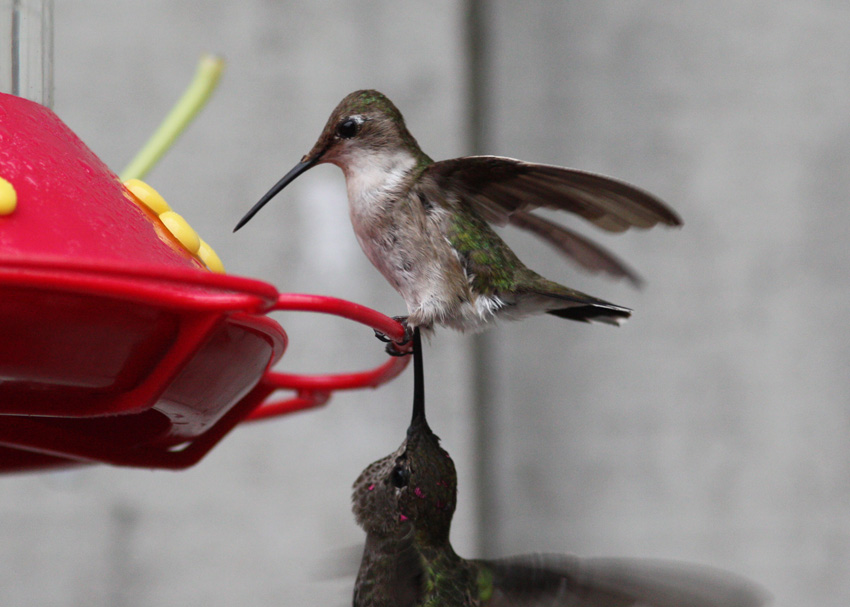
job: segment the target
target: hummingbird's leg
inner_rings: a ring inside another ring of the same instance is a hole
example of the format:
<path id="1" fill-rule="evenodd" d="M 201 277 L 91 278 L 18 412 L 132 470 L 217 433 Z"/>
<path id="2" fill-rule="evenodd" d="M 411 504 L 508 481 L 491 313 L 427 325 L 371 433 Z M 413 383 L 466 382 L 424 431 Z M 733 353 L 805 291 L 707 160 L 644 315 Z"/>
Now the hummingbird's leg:
<path id="1" fill-rule="evenodd" d="M 413 332 L 407 321 L 409 317 L 403 316 L 396 316 L 392 319 L 404 326 L 404 336 L 401 342 L 397 342 L 393 340 L 385 334 L 375 329 L 374 332 L 376 337 L 381 341 L 387 344 L 385 349 L 388 355 L 399 357 L 410 354 L 412 351 L 405 347 L 410 344 L 413 336 Z"/>

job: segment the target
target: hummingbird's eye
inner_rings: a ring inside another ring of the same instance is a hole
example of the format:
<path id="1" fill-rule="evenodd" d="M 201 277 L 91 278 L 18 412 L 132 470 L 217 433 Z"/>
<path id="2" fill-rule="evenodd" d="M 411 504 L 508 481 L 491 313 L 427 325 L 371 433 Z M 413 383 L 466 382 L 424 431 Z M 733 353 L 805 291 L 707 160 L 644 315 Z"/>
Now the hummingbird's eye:
<path id="1" fill-rule="evenodd" d="M 352 118 L 345 118 L 337 125 L 336 132 L 337 136 L 344 139 L 348 139 L 353 137 L 358 133 L 360 124 L 359 122 Z"/>
<path id="2" fill-rule="evenodd" d="M 392 471 L 390 475 L 390 480 L 391 484 L 397 488 L 402 488 L 407 486 L 409 479 L 409 471 L 405 468 L 399 467 L 401 466 L 396 466 Z"/>

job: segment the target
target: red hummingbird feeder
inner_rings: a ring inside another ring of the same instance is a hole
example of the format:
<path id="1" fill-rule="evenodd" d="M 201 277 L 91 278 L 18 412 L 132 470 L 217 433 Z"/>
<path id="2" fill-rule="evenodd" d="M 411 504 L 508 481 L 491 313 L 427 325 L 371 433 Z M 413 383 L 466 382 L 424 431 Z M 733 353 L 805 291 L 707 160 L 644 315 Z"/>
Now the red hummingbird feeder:
<path id="1" fill-rule="evenodd" d="M 0 93 L 0 472 L 30 470 L 83 462 L 176 469 L 194 465 L 239 422 L 284 414 L 324 404 L 335 390 L 375 387 L 400 374 L 410 357 L 394 357 L 376 368 L 359 373 L 308 376 L 271 371 L 285 352 L 288 338 L 282 327 L 266 315 L 279 309 L 335 314 L 364 324 L 401 341 L 404 328 L 394 320 L 369 308 L 330 297 L 279 293 L 270 283 L 223 274 L 217 256 L 153 190 L 141 182 L 123 184 L 50 109 L 27 99 Z M 269 400 L 281 388 L 295 392 L 285 400 Z"/>

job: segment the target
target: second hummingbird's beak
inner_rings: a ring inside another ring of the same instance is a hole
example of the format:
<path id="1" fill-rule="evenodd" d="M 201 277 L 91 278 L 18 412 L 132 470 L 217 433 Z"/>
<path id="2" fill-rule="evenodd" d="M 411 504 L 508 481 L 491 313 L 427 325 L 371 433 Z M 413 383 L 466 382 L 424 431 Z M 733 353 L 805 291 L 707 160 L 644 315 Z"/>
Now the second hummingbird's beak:
<path id="1" fill-rule="evenodd" d="M 301 174 L 317 164 L 321 156 L 317 154 L 313 157 L 306 156 L 296 165 L 265 194 L 236 225 L 233 232 L 235 232 L 245 225 L 260 209 L 291 182 Z"/>
<path id="2" fill-rule="evenodd" d="M 413 335 L 414 379 L 414 387 L 413 410 L 411 422 L 410 426 L 408 430 L 408 435 L 412 434 L 422 425 L 428 426 L 425 416 L 424 372 L 423 367 L 421 340 L 419 327 L 415 327 Z"/>

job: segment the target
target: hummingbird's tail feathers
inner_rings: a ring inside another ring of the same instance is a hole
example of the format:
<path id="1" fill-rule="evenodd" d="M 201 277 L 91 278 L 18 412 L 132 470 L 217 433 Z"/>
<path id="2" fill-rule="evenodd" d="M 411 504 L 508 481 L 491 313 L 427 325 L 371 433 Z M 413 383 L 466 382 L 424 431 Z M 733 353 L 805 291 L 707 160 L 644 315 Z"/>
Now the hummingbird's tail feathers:
<path id="1" fill-rule="evenodd" d="M 531 285 L 523 290 L 527 293 L 533 294 L 544 300 L 541 306 L 546 313 L 563 318 L 585 322 L 598 322 L 618 326 L 631 317 L 632 310 L 591 296 L 538 276 Z"/>
<path id="2" fill-rule="evenodd" d="M 511 225 L 532 232 L 552 246 L 563 255 L 591 273 L 603 272 L 617 278 L 624 278 L 630 281 L 634 286 L 639 288 L 643 282 L 639 275 L 626 264 L 612 253 L 592 241 L 565 227 L 529 212 L 517 211 L 510 216 L 509 221 Z"/>
<path id="3" fill-rule="evenodd" d="M 543 554 L 518 556 L 490 561 L 475 561 L 482 573 L 478 578 L 489 581 L 489 587 L 484 589 L 492 597 L 486 604 L 490 607 L 757 607 L 767 604 L 769 596 L 763 589 L 747 579 L 722 570 L 696 565 L 665 561 L 617 558 L 584 560 L 568 555 Z"/>
<path id="4" fill-rule="evenodd" d="M 590 323 L 595 322 L 599 322 L 616 326 L 619 326 L 631 317 L 631 311 L 620 308 L 611 309 L 596 305 L 590 306 L 577 306 L 547 311 L 547 313 L 561 318 Z"/>

